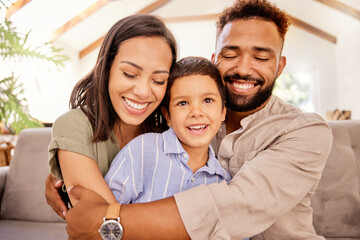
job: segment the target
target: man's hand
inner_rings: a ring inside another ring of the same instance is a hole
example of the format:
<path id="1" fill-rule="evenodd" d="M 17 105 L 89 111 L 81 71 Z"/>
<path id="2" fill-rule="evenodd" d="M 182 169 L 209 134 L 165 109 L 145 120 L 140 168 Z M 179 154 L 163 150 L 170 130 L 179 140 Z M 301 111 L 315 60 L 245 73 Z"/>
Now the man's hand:
<path id="1" fill-rule="evenodd" d="M 100 235 L 98 231 L 106 214 L 109 205 L 106 200 L 96 193 L 90 190 L 80 187 L 69 187 L 68 192 L 69 196 L 73 198 L 78 200 L 77 204 L 67 212 L 66 216 L 67 226 L 67 231 L 70 240 L 79 240 L 83 239 L 90 240 L 101 239 Z"/>
<path id="2" fill-rule="evenodd" d="M 59 180 L 55 177 L 50 174 L 49 174 L 46 180 L 45 189 L 45 195 L 47 202 L 60 217 L 64 219 L 67 212 L 67 209 L 59 194 L 58 189 L 62 186 L 63 182 Z"/>

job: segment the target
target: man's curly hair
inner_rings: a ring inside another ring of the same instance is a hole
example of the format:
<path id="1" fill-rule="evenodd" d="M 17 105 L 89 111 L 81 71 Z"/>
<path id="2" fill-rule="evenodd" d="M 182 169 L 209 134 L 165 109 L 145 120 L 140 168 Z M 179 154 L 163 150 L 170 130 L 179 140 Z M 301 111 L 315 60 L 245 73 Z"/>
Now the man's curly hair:
<path id="1" fill-rule="evenodd" d="M 217 34 L 219 35 L 227 23 L 232 22 L 238 20 L 261 19 L 267 21 L 274 22 L 283 41 L 290 24 L 289 19 L 285 12 L 281 10 L 276 6 L 266 0 L 238 0 L 230 7 L 225 9 L 219 17 L 217 24 Z"/>

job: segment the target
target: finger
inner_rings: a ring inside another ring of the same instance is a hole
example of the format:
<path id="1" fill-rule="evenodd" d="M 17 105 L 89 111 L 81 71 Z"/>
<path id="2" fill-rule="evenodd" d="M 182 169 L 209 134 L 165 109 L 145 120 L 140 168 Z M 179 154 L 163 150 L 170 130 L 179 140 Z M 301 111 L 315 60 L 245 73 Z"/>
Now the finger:
<path id="1" fill-rule="evenodd" d="M 57 189 L 58 188 L 62 187 L 63 183 L 63 181 L 59 180 L 57 180 L 54 185 Z"/>
<path id="2" fill-rule="evenodd" d="M 65 219 L 65 214 L 66 216 L 67 209 L 60 196 L 57 189 L 54 185 L 52 180 L 53 180 L 54 177 L 50 174 L 46 179 L 45 190 L 45 197 L 47 202 L 53 209 L 61 218 Z"/>

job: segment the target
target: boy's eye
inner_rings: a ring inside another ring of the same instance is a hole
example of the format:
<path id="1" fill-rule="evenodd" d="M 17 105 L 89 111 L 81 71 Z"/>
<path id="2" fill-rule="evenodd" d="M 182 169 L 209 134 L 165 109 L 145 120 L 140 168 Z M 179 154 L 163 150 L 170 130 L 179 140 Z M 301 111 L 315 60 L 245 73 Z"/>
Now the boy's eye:
<path id="1" fill-rule="evenodd" d="M 176 104 L 179 106 L 183 106 L 187 105 L 187 102 L 183 101 L 181 101 Z"/>
<path id="2" fill-rule="evenodd" d="M 132 79 L 136 77 L 136 75 L 133 75 L 126 72 L 123 72 L 123 75 L 128 78 Z"/>
<path id="3" fill-rule="evenodd" d="M 203 102 L 208 103 L 212 103 L 214 100 L 210 98 L 207 98 L 203 100 L 205 101 Z"/>

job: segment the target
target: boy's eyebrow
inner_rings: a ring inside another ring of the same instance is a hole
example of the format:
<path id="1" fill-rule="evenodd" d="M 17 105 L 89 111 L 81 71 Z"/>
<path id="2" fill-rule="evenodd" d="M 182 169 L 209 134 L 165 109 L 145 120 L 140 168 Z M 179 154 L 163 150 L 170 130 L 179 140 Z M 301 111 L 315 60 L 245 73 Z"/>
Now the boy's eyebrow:
<path id="1" fill-rule="evenodd" d="M 187 95 L 181 95 L 174 97 L 170 96 L 171 100 L 184 99 L 190 97 Z M 206 92 L 202 94 L 201 93 L 201 97 L 210 96 L 218 96 L 218 94 L 214 92 Z"/>
<path id="2" fill-rule="evenodd" d="M 143 69 L 142 67 L 130 61 L 122 61 L 119 63 L 123 63 L 128 64 L 142 71 Z M 163 70 L 157 70 L 152 73 L 154 74 L 169 74 L 169 71 Z"/>

